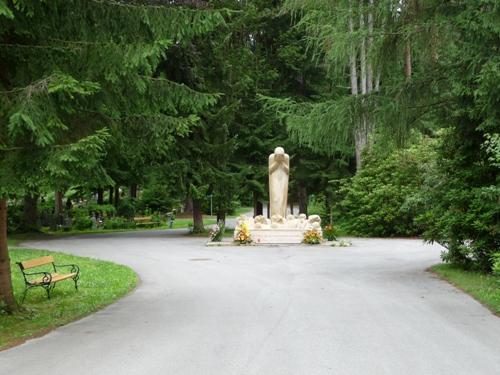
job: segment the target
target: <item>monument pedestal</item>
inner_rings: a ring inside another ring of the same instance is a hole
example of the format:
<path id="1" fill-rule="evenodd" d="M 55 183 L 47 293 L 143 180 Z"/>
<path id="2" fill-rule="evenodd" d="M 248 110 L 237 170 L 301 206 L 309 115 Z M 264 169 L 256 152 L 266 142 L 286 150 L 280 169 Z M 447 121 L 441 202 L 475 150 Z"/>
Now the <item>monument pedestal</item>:
<path id="1" fill-rule="evenodd" d="M 260 216 L 253 218 L 249 218 L 243 215 L 237 220 L 237 224 L 234 233 L 234 237 L 236 240 L 243 234 L 250 237 L 251 241 L 256 244 L 300 244 L 304 239 L 304 234 L 308 231 L 312 230 L 318 232 L 320 237 L 322 236 L 322 230 L 320 224 L 321 220 L 318 215 L 311 215 L 308 219 L 304 213 L 297 216 L 290 215 L 286 218 L 283 218 L 279 215 L 275 215 L 270 219 Z"/>
<path id="2" fill-rule="evenodd" d="M 302 243 L 304 235 L 304 230 L 302 229 L 277 228 L 275 229 L 253 229 L 251 232 L 252 240 L 257 244 L 298 244 Z"/>

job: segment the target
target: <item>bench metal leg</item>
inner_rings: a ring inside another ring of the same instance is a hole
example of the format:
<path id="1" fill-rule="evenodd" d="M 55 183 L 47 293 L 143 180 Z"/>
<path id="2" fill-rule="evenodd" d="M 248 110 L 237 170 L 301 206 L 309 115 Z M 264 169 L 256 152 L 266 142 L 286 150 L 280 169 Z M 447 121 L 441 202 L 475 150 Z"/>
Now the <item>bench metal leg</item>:
<path id="1" fill-rule="evenodd" d="M 51 289 L 50 284 L 48 287 L 44 287 L 44 290 L 45 288 L 47 295 L 49 301 L 50 299 L 50 293 Z"/>
<path id="2" fill-rule="evenodd" d="M 21 302 L 21 304 L 23 304 L 25 300 L 27 293 L 27 292 L 29 288 L 25 288 L 25 290 L 24 290 Z"/>

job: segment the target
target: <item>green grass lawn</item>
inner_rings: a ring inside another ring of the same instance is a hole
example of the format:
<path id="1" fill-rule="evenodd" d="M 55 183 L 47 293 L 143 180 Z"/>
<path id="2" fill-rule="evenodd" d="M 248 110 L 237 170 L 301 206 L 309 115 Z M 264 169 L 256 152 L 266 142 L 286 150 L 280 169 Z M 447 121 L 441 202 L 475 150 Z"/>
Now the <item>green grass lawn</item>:
<path id="1" fill-rule="evenodd" d="M 118 229 L 94 229 L 78 230 L 74 229 L 67 231 L 51 231 L 45 227 L 41 233 L 28 234 L 24 235 L 14 235 L 12 239 L 18 243 L 24 240 L 28 240 L 38 238 L 43 238 L 43 236 L 56 236 L 58 237 L 85 234 L 97 234 L 102 233 L 123 232 L 134 231 L 157 230 L 169 229 L 166 223 L 156 227 L 142 227 Z M 178 229 L 189 228 L 189 226 L 193 224 L 192 218 L 176 218 L 174 222 L 173 229 Z M 216 219 L 209 216 L 204 216 L 204 225 L 212 225 L 216 223 Z"/>
<path id="2" fill-rule="evenodd" d="M 26 339 L 40 335 L 54 328 L 68 323 L 91 313 L 115 301 L 129 292 L 136 286 L 138 280 L 134 271 L 127 267 L 109 262 L 48 251 L 17 248 L 12 248 L 10 253 L 14 290 L 16 298 L 19 302 L 25 287 L 21 272 L 16 262 L 48 255 L 53 255 L 57 264 L 77 264 L 80 268 L 79 291 L 75 290 L 73 280 L 67 280 L 59 282 L 51 294 L 51 300 L 48 300 L 44 289 L 38 287 L 30 290 L 20 311 L 12 315 L 7 315 L 0 313 L 0 350 L 22 342 Z M 44 266 L 32 270 L 43 270 Z"/>
<path id="3" fill-rule="evenodd" d="M 468 293 L 481 303 L 487 307 L 493 312 L 498 315 L 500 315 L 500 279 L 491 275 L 473 271 L 467 271 L 449 264 L 440 264 L 431 267 L 431 270 L 442 278 L 459 288 Z"/>
<path id="4" fill-rule="evenodd" d="M 238 217 L 243 214 L 248 214 L 246 213 L 252 212 L 253 215 L 253 207 L 240 207 L 236 209 L 235 209 L 233 213 L 233 214 L 229 215 L 233 217 Z"/>

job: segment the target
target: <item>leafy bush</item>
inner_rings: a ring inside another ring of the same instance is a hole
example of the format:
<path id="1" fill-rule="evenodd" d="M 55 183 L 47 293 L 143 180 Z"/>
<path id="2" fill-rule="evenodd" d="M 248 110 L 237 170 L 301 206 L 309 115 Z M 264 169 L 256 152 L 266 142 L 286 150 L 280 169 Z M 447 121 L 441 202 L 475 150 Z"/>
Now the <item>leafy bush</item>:
<path id="1" fill-rule="evenodd" d="M 112 205 L 110 204 L 100 205 L 92 203 L 85 206 L 90 214 L 94 212 L 96 212 L 105 217 L 113 217 L 117 212 L 116 208 Z"/>
<path id="2" fill-rule="evenodd" d="M 500 252 L 498 252 L 493 255 L 492 260 L 493 264 L 492 269 L 493 276 L 494 275 L 500 278 Z"/>
<path id="3" fill-rule="evenodd" d="M 490 154 L 482 146 L 484 138 L 474 127 L 465 126 L 444 133 L 438 148 L 438 157 L 432 168 L 427 171 L 425 185 L 419 197 L 425 210 L 416 219 L 425 229 L 424 235 L 427 240 L 438 242 L 447 248 L 442 257 L 444 261 L 458 265 L 466 269 L 476 269 L 489 272 L 493 266 L 493 254 L 497 252 L 500 246 L 500 207 L 499 203 L 500 189 L 498 168 L 492 163 Z"/>
<path id="4" fill-rule="evenodd" d="M 316 195 L 312 195 L 309 200 L 307 210 L 308 216 L 315 215 L 319 215 L 321 218 L 321 222 L 325 223 L 329 222 L 330 218 L 326 208 L 326 198 L 324 194 L 318 194 Z"/>
<path id="5" fill-rule="evenodd" d="M 13 204 L 9 202 L 8 211 L 8 223 L 7 221 L 8 229 L 8 233 L 13 233 L 18 232 L 21 226 L 22 218 L 23 211 L 22 213 L 22 205 L 17 204 Z"/>
<path id="6" fill-rule="evenodd" d="M 73 217 L 84 214 L 90 217 L 95 213 L 99 213 L 100 217 L 113 217 L 116 213 L 116 208 L 112 205 L 100 205 L 93 203 L 88 203 L 72 207 L 71 213 Z"/>
<path id="7" fill-rule="evenodd" d="M 173 194 L 167 190 L 164 184 L 153 183 L 149 186 L 146 186 L 142 192 L 136 206 L 137 209 L 147 214 L 146 210 L 150 210 L 154 212 L 160 212 L 165 213 L 176 207 L 180 206 L 180 201 L 171 195 Z"/>
<path id="8" fill-rule="evenodd" d="M 135 202 L 133 199 L 127 198 L 121 200 L 118 205 L 117 212 L 118 215 L 124 217 L 131 219 L 135 216 Z"/>
<path id="9" fill-rule="evenodd" d="M 419 206 L 415 198 L 423 183 L 425 170 L 435 155 L 431 140 L 425 139 L 418 144 L 408 148 L 394 151 L 389 154 L 377 150 L 373 150 L 365 155 L 363 168 L 352 178 L 344 181 L 341 185 L 340 191 L 343 197 L 339 205 L 346 229 L 352 234 L 364 236 L 394 236 L 398 235 L 407 236 L 420 234 L 422 230 L 414 221 Z"/>
<path id="10" fill-rule="evenodd" d="M 335 229 L 333 225 L 331 224 L 327 224 L 323 229 L 323 234 L 325 238 L 329 241 L 332 241 L 336 240 Z"/>
<path id="11" fill-rule="evenodd" d="M 136 227 L 136 223 L 133 221 L 120 217 L 116 217 L 114 218 L 108 219 L 104 221 L 104 229 L 132 229 Z"/>
<path id="12" fill-rule="evenodd" d="M 91 229 L 92 227 L 92 221 L 86 208 L 75 208 L 77 209 L 73 209 L 73 217 L 72 224 L 73 228 L 77 229 L 78 230 L 82 230 Z"/>

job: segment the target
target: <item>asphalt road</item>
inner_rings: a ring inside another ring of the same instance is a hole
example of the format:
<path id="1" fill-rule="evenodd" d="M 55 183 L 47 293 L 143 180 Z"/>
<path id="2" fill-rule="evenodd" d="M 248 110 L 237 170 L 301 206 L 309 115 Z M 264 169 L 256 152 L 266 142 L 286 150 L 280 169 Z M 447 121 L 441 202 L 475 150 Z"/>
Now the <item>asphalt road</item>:
<path id="1" fill-rule="evenodd" d="M 204 247 L 204 239 L 183 237 L 176 232 L 170 233 L 149 231 L 63 239 L 44 242 L 32 242 L 29 246 L 56 250 L 113 261 L 131 266 L 140 276 L 141 282 L 135 292 L 100 312 L 56 330 L 45 336 L 0 353 L 0 374 L 31 375 L 39 373 L 61 374 L 236 375 L 358 375 L 441 375 L 500 375 L 500 320 L 470 297 L 424 270 L 439 261 L 439 246 L 425 246 L 419 240 L 381 239 L 355 239 L 351 248 L 291 246 L 269 247 Z"/>

